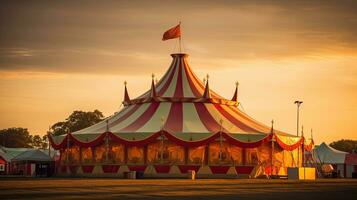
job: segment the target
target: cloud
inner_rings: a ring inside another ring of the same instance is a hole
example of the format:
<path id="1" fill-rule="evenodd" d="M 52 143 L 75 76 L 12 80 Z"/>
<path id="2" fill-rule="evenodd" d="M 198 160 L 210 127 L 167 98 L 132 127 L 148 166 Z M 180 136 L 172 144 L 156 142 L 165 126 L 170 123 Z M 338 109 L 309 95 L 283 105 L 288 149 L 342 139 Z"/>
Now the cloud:
<path id="1" fill-rule="evenodd" d="M 282 60 L 286 59 L 307 58 L 313 59 L 335 55 L 357 55 L 357 12 L 357 2 L 353 1 L 203 1 L 170 1 L 166 2 L 154 1 L 147 2 L 115 1 L 106 1 L 99 4 L 97 1 L 64 1 L 60 2 L 26 1 L 12 1 L 4 3 L 0 9 L 0 47 L 0 71 L 28 71 L 70 73 L 120 73 L 127 74 L 148 73 L 161 71 L 169 65 L 171 59 L 168 54 L 172 51 L 175 41 L 162 42 L 160 38 L 163 31 L 181 20 L 183 24 L 183 39 L 187 52 L 195 56 L 197 60 L 215 59 L 228 61 L 235 60 L 247 61 L 252 60 Z M 206 62 L 205 68 L 215 68 L 215 65 Z"/>

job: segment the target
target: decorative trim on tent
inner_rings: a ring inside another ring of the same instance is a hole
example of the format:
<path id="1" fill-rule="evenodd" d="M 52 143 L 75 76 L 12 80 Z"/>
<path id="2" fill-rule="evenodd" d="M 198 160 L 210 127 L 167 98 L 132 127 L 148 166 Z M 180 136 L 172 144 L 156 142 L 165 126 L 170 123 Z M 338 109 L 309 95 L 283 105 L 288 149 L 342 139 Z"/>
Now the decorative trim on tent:
<path id="1" fill-rule="evenodd" d="M 110 136 L 111 141 L 117 142 L 118 143 L 123 144 L 127 146 L 143 146 L 153 142 L 161 135 L 161 131 L 159 131 L 144 139 L 140 140 L 128 140 L 121 138 L 110 132 L 108 134 L 109 138 Z"/>
<path id="2" fill-rule="evenodd" d="M 195 171 L 197 173 L 199 170 L 201 166 L 199 165 L 179 165 L 178 167 L 181 173 L 188 173 L 190 171 Z"/>
<path id="3" fill-rule="evenodd" d="M 222 132 L 222 135 L 225 140 L 230 144 L 243 148 L 255 148 L 260 146 L 264 143 L 269 142 L 271 140 L 272 136 L 271 134 L 268 135 L 262 139 L 258 141 L 252 142 L 243 142 L 238 140 L 234 138 L 230 135 L 226 133 Z"/>
<path id="4" fill-rule="evenodd" d="M 173 102 L 190 103 L 209 103 L 225 105 L 233 106 L 237 106 L 238 104 L 238 102 L 230 100 L 217 98 L 208 98 L 196 97 L 198 98 L 192 97 L 157 97 L 153 98 L 144 98 L 134 99 L 127 102 L 126 102 L 125 106 L 127 106 L 135 104 L 141 104 L 155 102 L 168 102 L 175 103 Z"/>
<path id="5" fill-rule="evenodd" d="M 120 167 L 120 165 L 102 165 L 102 169 L 103 173 L 117 173 Z"/>
<path id="6" fill-rule="evenodd" d="M 169 173 L 171 166 L 169 165 L 154 165 L 154 167 L 157 173 Z"/>
<path id="7" fill-rule="evenodd" d="M 70 143 L 84 148 L 89 147 L 95 146 L 103 144 L 103 143 L 107 134 L 110 140 L 128 146 L 143 146 L 151 143 L 155 141 L 162 135 L 166 137 L 170 141 L 178 145 L 188 147 L 196 147 L 205 145 L 214 141 L 220 137 L 220 133 L 227 143 L 243 148 L 255 148 L 260 146 L 264 143 L 270 142 L 272 138 L 272 134 L 269 134 L 265 137 L 257 141 L 249 142 L 244 142 L 232 137 L 232 135 L 224 132 L 218 132 L 204 139 L 196 141 L 189 141 L 183 140 L 166 131 L 159 131 L 154 133 L 148 137 L 140 140 L 134 140 L 136 139 L 130 140 L 124 139 L 110 132 L 106 132 L 100 135 L 93 140 L 89 142 L 83 142 L 79 140 L 71 134 L 67 134 L 59 144 L 57 144 L 54 142 L 52 137 L 49 137 L 51 145 L 55 149 L 63 149 L 67 147 L 67 140 L 69 137 Z M 296 141 L 285 141 L 280 137 L 284 137 L 276 134 L 274 135 L 279 146 L 285 150 L 291 151 L 303 145 L 304 138 L 300 138 Z M 310 149 L 313 145 L 313 141 L 308 145 L 304 148 Z"/>
<path id="8" fill-rule="evenodd" d="M 312 151 L 312 150 L 314 146 L 314 140 L 312 139 L 310 139 L 310 143 L 308 144 L 304 144 L 304 150 L 308 151 Z M 306 139 L 305 142 L 307 141 Z"/>
<path id="9" fill-rule="evenodd" d="M 254 166 L 236 166 L 235 168 L 238 175 L 241 174 L 250 174 L 254 168 Z"/>
<path id="10" fill-rule="evenodd" d="M 83 173 L 87 173 L 91 174 L 93 172 L 94 166 L 95 165 L 83 165 L 82 168 Z"/>
<path id="11" fill-rule="evenodd" d="M 212 142 L 218 138 L 219 136 L 219 134 L 213 134 L 207 138 L 203 139 L 204 140 L 194 141 L 188 141 L 182 140 L 171 134 L 165 131 L 164 132 L 164 136 L 170 141 L 178 145 L 188 147 L 195 147 L 202 146 L 208 143 Z"/>
<path id="12" fill-rule="evenodd" d="M 276 141 L 280 147 L 284 149 L 285 150 L 291 151 L 296 149 L 302 146 L 304 142 L 304 138 L 302 137 L 298 139 L 295 143 L 292 143 L 292 141 L 285 141 L 281 138 L 279 137 L 282 137 L 276 134 L 274 134 Z M 292 139 L 290 136 L 289 139 Z"/>
<path id="13" fill-rule="evenodd" d="M 147 166 L 145 165 L 132 165 L 130 166 L 129 164 L 128 169 L 131 171 L 135 171 L 144 172 Z"/>
<path id="14" fill-rule="evenodd" d="M 230 167 L 231 166 L 209 166 L 213 174 L 226 174 L 228 171 Z"/>

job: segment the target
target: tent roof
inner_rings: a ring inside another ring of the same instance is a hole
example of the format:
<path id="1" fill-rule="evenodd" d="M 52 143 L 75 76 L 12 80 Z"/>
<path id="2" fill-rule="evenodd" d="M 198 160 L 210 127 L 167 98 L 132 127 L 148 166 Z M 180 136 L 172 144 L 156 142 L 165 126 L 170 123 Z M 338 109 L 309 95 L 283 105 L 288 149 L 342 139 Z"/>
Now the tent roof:
<path id="1" fill-rule="evenodd" d="M 5 161 L 10 162 L 11 160 L 11 159 L 0 147 L 0 155 Z"/>
<path id="2" fill-rule="evenodd" d="M 123 103 L 125 108 L 109 117 L 105 120 L 87 128 L 72 133 L 73 136 L 83 141 L 90 141 L 100 134 L 109 131 L 116 134 L 123 135 L 130 133 L 130 138 L 142 135 L 151 134 L 163 130 L 184 138 L 188 137 L 192 134 L 210 135 L 220 131 L 227 133 L 243 135 L 249 134 L 256 135 L 269 135 L 272 128 L 257 121 L 238 109 L 238 102 L 235 100 L 229 100 L 220 96 L 209 88 L 207 79 L 206 85 L 194 74 L 187 60 L 188 54 L 172 54 L 173 59 L 169 68 L 162 78 L 155 85 L 152 81 L 152 88 L 139 97 L 131 100 L 127 98 Z M 288 135 L 288 134 L 275 130 L 275 133 L 282 135 Z M 58 137 L 56 143 L 60 141 L 62 137 Z M 201 138 L 198 135 L 197 139 Z"/>
<path id="3" fill-rule="evenodd" d="M 317 145 L 314 149 L 314 155 L 317 161 L 318 161 L 324 164 L 341 164 L 345 163 L 345 158 L 348 153 L 346 152 L 340 151 L 333 148 L 323 142 L 323 143 L 318 146 Z"/>
<path id="4" fill-rule="evenodd" d="M 31 149 L 24 152 L 23 152 L 15 157 L 10 160 L 12 161 L 52 161 L 52 159 L 45 153 L 40 150 L 36 149 Z"/>
<path id="5" fill-rule="evenodd" d="M 11 159 L 24 152 L 30 150 L 34 149 L 32 148 L 11 148 L 0 146 L 0 153 L 3 152 L 4 156 L 8 158 L 3 158 L 6 159 L 8 160 L 6 161 L 11 161 Z"/>

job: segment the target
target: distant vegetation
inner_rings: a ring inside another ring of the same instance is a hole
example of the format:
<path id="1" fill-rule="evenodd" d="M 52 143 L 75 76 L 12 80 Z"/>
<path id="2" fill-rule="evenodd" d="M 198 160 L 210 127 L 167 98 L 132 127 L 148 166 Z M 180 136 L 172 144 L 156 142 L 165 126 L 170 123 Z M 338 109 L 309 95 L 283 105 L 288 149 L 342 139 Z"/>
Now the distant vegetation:
<path id="1" fill-rule="evenodd" d="M 48 141 L 47 140 L 47 135 L 45 134 L 41 137 L 40 135 L 34 134 L 30 134 L 27 128 L 17 127 L 19 128 L 11 128 L 0 130 L 0 145 L 7 147 L 14 148 L 28 148 L 32 147 L 37 148 L 43 148 L 43 149 L 47 148 Z M 54 135 L 59 135 L 66 134 L 69 132 L 73 132 L 88 127 L 97 123 L 104 119 L 103 113 L 97 110 L 92 111 L 94 112 L 75 111 L 67 118 L 63 122 L 58 122 L 53 125 L 48 133 Z"/>
<path id="2" fill-rule="evenodd" d="M 335 141 L 331 143 L 330 142 L 330 146 L 338 150 L 347 152 L 352 153 L 357 153 L 357 140 L 353 140 L 343 139 L 341 140 Z"/>
<path id="3" fill-rule="evenodd" d="M 64 121 L 55 123 L 53 126 L 51 126 L 50 134 L 57 136 L 58 135 L 66 134 L 69 132 L 73 132 L 86 128 L 99 122 L 103 120 L 104 118 L 103 113 L 98 110 L 94 110 L 93 112 L 75 111 Z"/>
<path id="4" fill-rule="evenodd" d="M 11 128 L 0 130 L 0 145 L 7 147 L 16 148 L 27 148 L 31 147 L 40 148 L 47 148 L 46 138 L 45 136 L 41 137 L 40 135 L 31 135 L 28 130 L 29 129 L 18 127 L 20 128 Z"/>

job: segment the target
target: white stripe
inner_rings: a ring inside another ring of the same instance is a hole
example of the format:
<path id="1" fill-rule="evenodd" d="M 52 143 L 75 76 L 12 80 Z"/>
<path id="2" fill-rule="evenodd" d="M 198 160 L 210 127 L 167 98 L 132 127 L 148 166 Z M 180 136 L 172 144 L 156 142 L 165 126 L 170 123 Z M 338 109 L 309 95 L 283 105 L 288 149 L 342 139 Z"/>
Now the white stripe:
<path id="1" fill-rule="evenodd" d="M 188 70 L 191 72 L 192 76 L 192 81 L 194 85 L 194 88 L 195 86 L 202 95 L 204 92 L 205 85 L 196 75 L 192 70 L 189 65 L 186 59 L 185 61 L 185 65 L 186 65 Z M 222 97 L 212 90 L 210 90 L 211 95 L 213 95 L 218 98 L 225 99 Z M 201 87 L 199 85 L 203 86 L 203 89 L 201 89 Z M 198 81 L 195 80 L 196 77 Z"/>
<path id="2" fill-rule="evenodd" d="M 226 118 L 215 108 L 213 104 L 209 103 L 204 103 L 205 106 L 208 111 L 218 124 L 220 124 L 220 120 L 222 119 L 223 120 L 222 127 L 230 133 L 243 133 L 244 131 L 237 127 Z"/>
<path id="3" fill-rule="evenodd" d="M 91 126 L 75 132 L 72 134 L 85 134 L 98 133 L 102 133 L 106 131 L 106 125 L 107 127 L 106 120 L 108 120 L 109 124 L 109 125 L 124 115 L 131 110 L 134 106 L 135 105 L 131 105 L 126 107 L 125 107 L 120 111 L 112 116 L 98 123 Z"/>
<path id="4" fill-rule="evenodd" d="M 156 111 L 148 122 L 142 127 L 135 132 L 156 132 L 162 129 L 162 123 L 161 119 L 167 120 L 167 119 L 171 106 L 172 103 L 165 102 L 161 102 L 159 106 Z"/>
<path id="5" fill-rule="evenodd" d="M 166 91 L 165 92 L 162 96 L 165 97 L 173 97 L 176 87 L 177 83 L 177 79 L 178 75 L 179 67 L 176 67 L 176 69 L 173 79 L 172 78 L 171 83 L 168 84 L 170 84 Z M 175 64 L 177 65 L 180 63 L 178 62 Z"/>
<path id="6" fill-rule="evenodd" d="M 156 86 L 156 91 L 158 91 L 165 85 L 166 85 L 167 82 L 169 77 L 170 77 L 171 73 L 173 73 L 174 67 L 175 65 L 172 64 L 175 62 L 172 62 L 172 63 L 167 71 L 164 75 L 159 81 L 158 83 L 161 83 Z M 150 90 L 146 92 L 138 97 L 137 96 L 138 100 L 140 98 L 148 97 L 150 95 L 150 91 L 152 90 Z"/>
<path id="7" fill-rule="evenodd" d="M 260 132 L 266 133 L 270 132 L 270 128 L 263 124 L 257 121 L 245 114 L 240 112 L 238 109 L 239 108 L 232 108 L 235 109 L 243 115 L 247 117 L 248 119 L 248 120 L 243 118 L 243 117 L 237 114 L 229 108 L 228 107 L 227 105 L 222 105 L 223 108 L 230 114 L 235 118 L 241 122 L 245 124 L 249 127 L 253 127 L 251 128 L 258 130 Z"/>
<path id="8" fill-rule="evenodd" d="M 119 132 L 122 128 L 124 128 L 132 123 L 137 119 L 146 111 L 150 104 L 151 103 L 144 103 L 132 114 L 126 119 L 120 123 L 111 128 L 111 132 L 115 132 L 115 133 Z"/>
<path id="9" fill-rule="evenodd" d="M 186 71 L 183 67 L 182 72 L 182 78 L 183 92 L 183 96 L 186 97 L 195 97 L 190 86 L 187 77 L 188 79 L 187 73 L 186 75 Z"/>
<path id="10" fill-rule="evenodd" d="M 200 133 L 205 133 L 209 132 L 202 122 L 198 114 L 194 105 L 194 103 L 183 103 L 183 132 L 188 133 L 195 133 L 193 132 Z"/>

